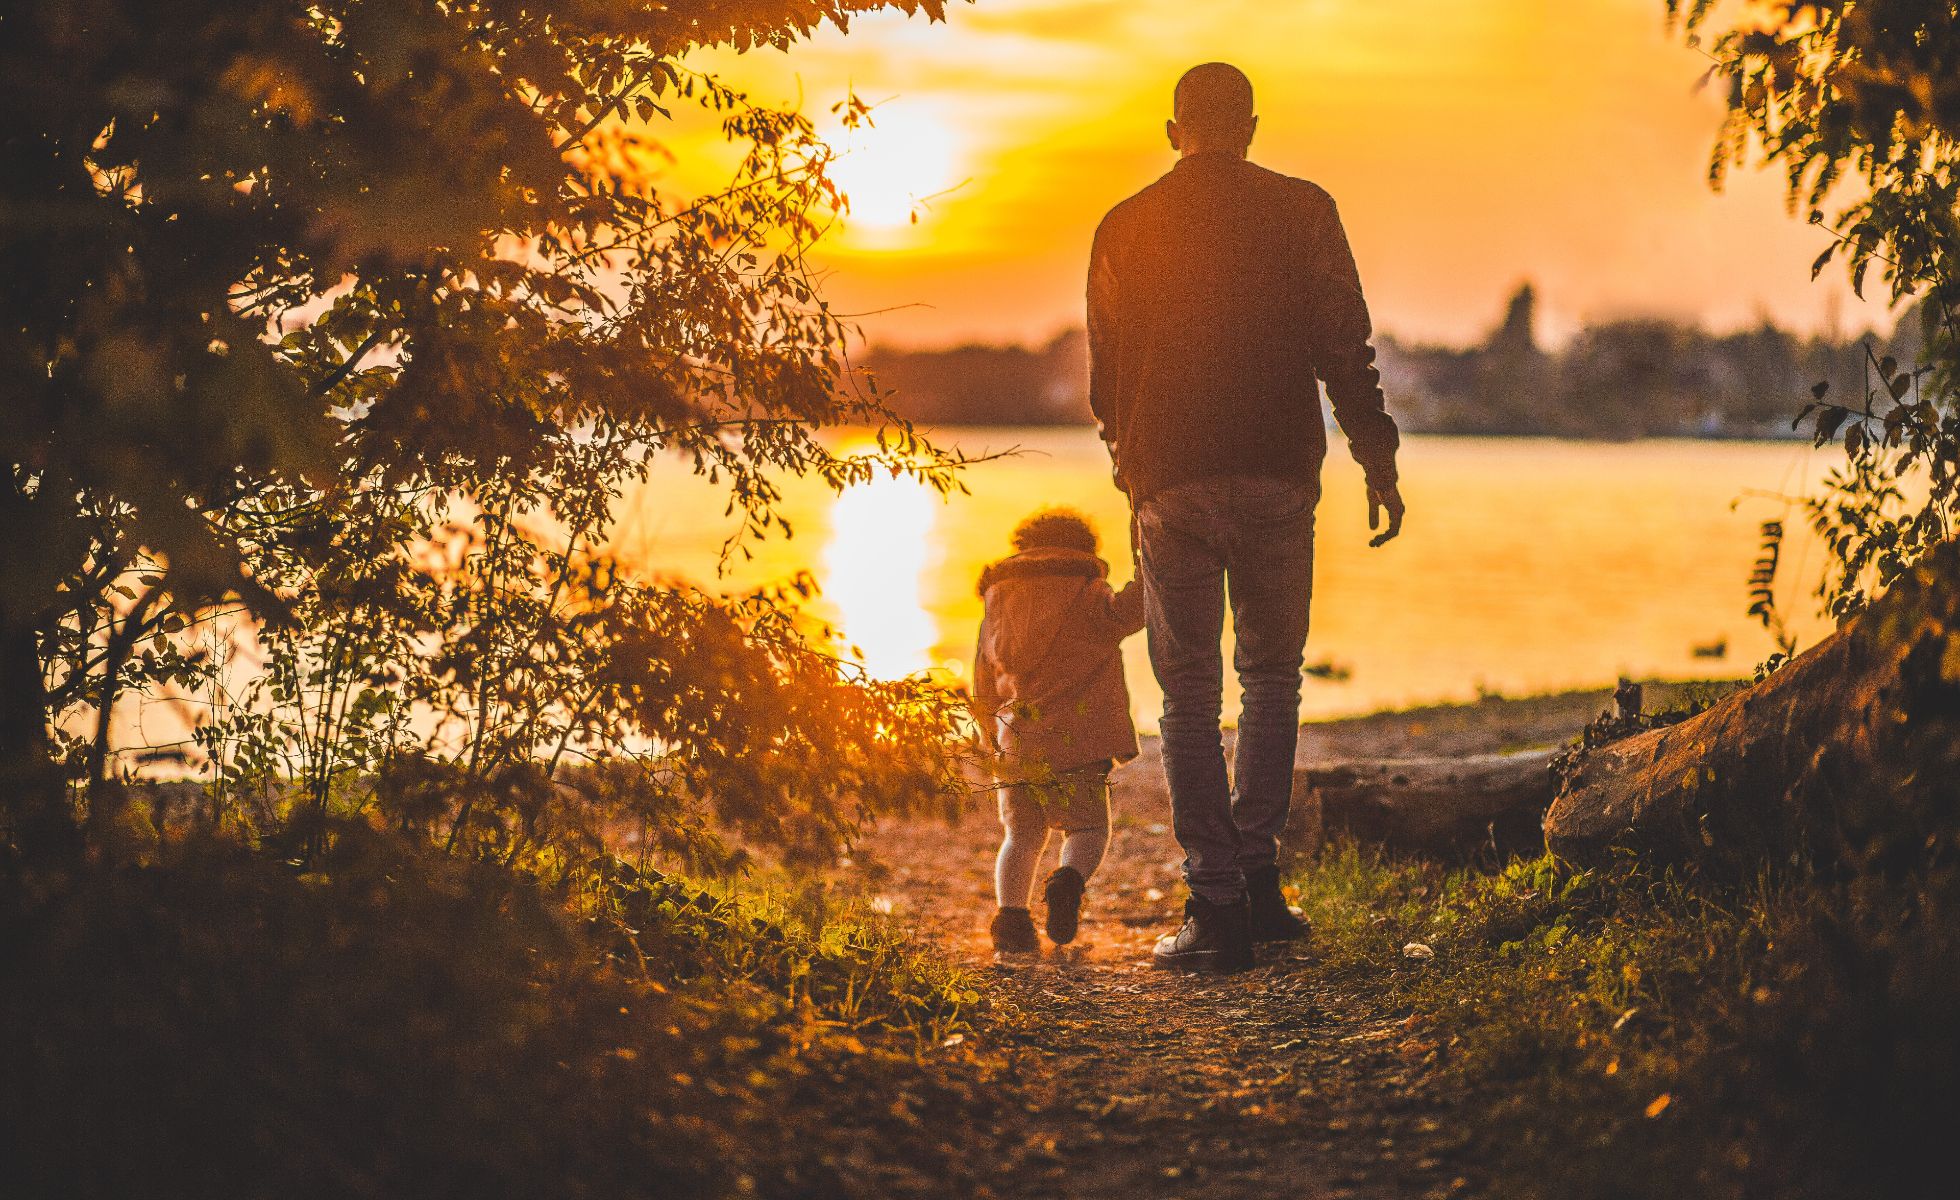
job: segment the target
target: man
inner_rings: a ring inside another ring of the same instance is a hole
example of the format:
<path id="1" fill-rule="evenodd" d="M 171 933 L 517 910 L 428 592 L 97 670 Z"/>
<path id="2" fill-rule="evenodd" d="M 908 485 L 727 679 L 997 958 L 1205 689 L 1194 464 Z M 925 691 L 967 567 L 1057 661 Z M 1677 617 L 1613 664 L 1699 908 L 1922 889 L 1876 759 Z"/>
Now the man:
<path id="1" fill-rule="evenodd" d="M 1396 483 L 1397 428 L 1385 411 L 1358 273 L 1333 200 L 1318 186 L 1252 165 L 1245 157 L 1257 123 L 1250 81 L 1232 65 L 1207 62 L 1177 82 L 1167 134 L 1181 158 L 1167 175 L 1111 210 L 1096 234 L 1087 289 L 1092 403 L 1116 473 L 1134 508 L 1151 662 L 1164 694 L 1162 750 L 1189 895 L 1183 928 L 1157 943 L 1156 962 L 1189 969 L 1239 970 L 1253 965 L 1253 942 L 1302 938 L 1307 929 L 1281 897 L 1276 852 L 1289 805 L 1311 587 L 1314 515 L 1326 438 L 1317 386 L 1324 382 L 1337 420 L 1366 476 L 1372 529 L 1388 514 L 1377 547 L 1399 534 L 1404 508 Z M 1229 592 L 1236 635 L 1234 665 L 1244 690 L 1233 781 L 1229 786 L 1220 733 L 1223 614 Z"/>

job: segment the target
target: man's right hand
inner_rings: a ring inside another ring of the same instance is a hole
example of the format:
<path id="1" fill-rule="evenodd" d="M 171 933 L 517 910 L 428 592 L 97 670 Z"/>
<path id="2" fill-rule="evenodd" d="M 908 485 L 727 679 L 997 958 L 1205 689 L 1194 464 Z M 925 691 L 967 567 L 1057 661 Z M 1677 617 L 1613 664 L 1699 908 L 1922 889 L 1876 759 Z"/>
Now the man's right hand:
<path id="1" fill-rule="evenodd" d="M 1370 486 L 1368 490 L 1369 510 L 1369 526 L 1371 530 L 1379 528 L 1382 511 L 1386 510 L 1388 517 L 1388 526 L 1370 541 L 1370 547 L 1380 547 L 1399 535 L 1406 507 L 1396 484 L 1391 484 L 1383 488 Z"/>

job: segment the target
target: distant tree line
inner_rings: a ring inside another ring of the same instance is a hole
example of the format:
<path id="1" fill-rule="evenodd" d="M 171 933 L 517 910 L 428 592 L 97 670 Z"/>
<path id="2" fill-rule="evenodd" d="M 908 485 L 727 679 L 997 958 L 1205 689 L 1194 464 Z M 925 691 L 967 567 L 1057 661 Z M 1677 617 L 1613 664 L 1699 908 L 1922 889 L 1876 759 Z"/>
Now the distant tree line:
<path id="1" fill-rule="evenodd" d="M 1480 344 L 1461 349 L 1402 343 L 1387 335 L 1378 338 L 1379 359 L 1392 410 L 1409 430 L 1432 433 L 1623 438 L 1679 436 L 1749 437 L 1796 436 L 1791 424 L 1816 383 L 1829 380 L 1838 392 L 1861 392 L 1867 344 L 1911 361 L 1918 346 L 1887 345 L 1887 339 L 1868 332 L 1849 337 L 1800 336 L 1765 321 L 1753 329 L 1721 334 L 1659 318 L 1617 319 L 1587 326 L 1560 349 L 1546 350 L 1536 337 L 1536 292 L 1526 283 L 1511 296 L 1502 320 Z M 1917 322 L 1901 322 L 1901 339 L 1910 341 Z"/>
<path id="2" fill-rule="evenodd" d="M 1501 321 L 1480 343 L 1463 348 L 1406 343 L 1384 333 L 1376 339 L 1391 410 L 1408 431 L 1449 434 L 1630 438 L 1664 436 L 1797 437 L 1791 423 L 1819 381 L 1830 380 L 1834 394 L 1861 394 L 1868 350 L 1906 362 L 1917 361 L 1919 321 L 1903 320 L 1894 339 L 1867 332 L 1843 337 L 1797 335 L 1766 321 L 1756 328 L 1722 335 L 1656 317 L 1620 319 L 1588 326 L 1561 348 L 1547 350 L 1537 337 L 1537 292 L 1525 283 L 1511 296 Z M 1038 346 L 968 344 L 945 349 L 872 348 L 863 364 L 892 395 L 894 408 L 911 420 L 942 425 L 1073 425 L 1093 422 L 1087 402 L 1086 340 L 1073 328 Z"/>
<path id="3" fill-rule="evenodd" d="M 1094 423 L 1088 400 L 1088 357 L 1086 332 L 1077 328 L 1064 331 L 1042 346 L 965 344 L 943 349 L 871 348 L 862 365 L 889 394 L 885 399 L 914 421 L 945 425 L 1073 425 Z"/>

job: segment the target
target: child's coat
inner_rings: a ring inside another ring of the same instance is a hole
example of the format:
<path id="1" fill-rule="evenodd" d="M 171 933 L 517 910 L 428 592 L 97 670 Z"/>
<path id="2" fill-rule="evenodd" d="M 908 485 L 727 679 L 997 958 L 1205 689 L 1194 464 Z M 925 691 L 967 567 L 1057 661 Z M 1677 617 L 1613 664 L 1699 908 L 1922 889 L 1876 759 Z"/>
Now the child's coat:
<path id="1" fill-rule="evenodd" d="M 1091 553 L 1041 546 L 988 566 L 978 584 L 985 606 L 975 657 L 974 708 L 983 741 L 1001 756 L 1004 772 L 1063 771 L 1102 760 L 1125 761 L 1138 755 L 1138 747 L 1120 649 L 1121 640 L 1143 628 L 1142 588 L 1134 581 L 1117 594 L 1107 582 L 1108 565 Z"/>

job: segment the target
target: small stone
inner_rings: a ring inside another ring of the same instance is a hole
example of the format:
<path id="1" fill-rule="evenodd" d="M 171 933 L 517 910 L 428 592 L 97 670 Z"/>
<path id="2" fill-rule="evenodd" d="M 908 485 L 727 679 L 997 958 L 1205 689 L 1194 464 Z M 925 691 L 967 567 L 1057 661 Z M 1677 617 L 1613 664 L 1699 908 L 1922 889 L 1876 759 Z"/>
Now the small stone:
<path id="1" fill-rule="evenodd" d="M 1434 958 L 1434 951 L 1429 945 L 1418 942 L 1409 942 L 1402 947 L 1402 954 L 1407 958 L 1417 960 L 1429 960 Z"/>

